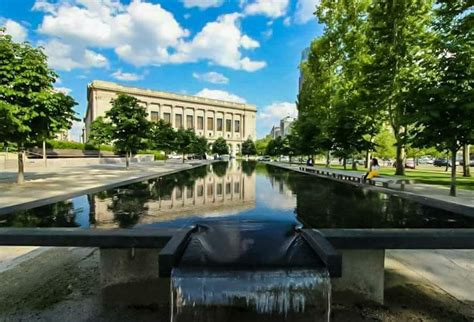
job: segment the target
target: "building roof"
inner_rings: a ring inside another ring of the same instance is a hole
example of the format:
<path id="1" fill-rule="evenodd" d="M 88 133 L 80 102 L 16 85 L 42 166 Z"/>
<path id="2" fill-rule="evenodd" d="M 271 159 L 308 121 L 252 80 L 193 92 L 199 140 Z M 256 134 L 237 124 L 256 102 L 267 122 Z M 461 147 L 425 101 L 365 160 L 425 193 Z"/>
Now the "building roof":
<path id="1" fill-rule="evenodd" d="M 209 105 L 213 105 L 219 107 L 227 107 L 241 109 L 243 110 L 256 111 L 256 106 L 251 104 L 239 103 L 215 99 L 211 99 L 202 97 L 194 96 L 154 90 L 122 85 L 116 83 L 98 80 L 94 80 L 89 84 L 87 89 L 88 93 L 88 97 L 91 89 L 96 89 L 109 91 L 126 93 L 131 95 L 135 94 L 136 95 L 168 99 L 190 103 L 195 103 Z"/>

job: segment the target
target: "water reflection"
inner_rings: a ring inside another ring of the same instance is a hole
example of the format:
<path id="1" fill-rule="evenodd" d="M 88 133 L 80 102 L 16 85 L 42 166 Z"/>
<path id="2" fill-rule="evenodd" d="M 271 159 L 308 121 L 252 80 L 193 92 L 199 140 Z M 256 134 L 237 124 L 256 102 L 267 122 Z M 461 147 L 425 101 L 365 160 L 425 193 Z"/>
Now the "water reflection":
<path id="1" fill-rule="evenodd" d="M 254 162 L 221 162 L 170 175 L 160 178 L 137 183 L 41 207 L 0 216 L 0 227 L 89 227 L 104 228 L 146 226 L 154 227 L 161 226 L 181 227 L 190 225 L 197 221 L 250 221 L 295 223 L 302 222 L 306 227 L 321 228 L 474 228 L 474 218 L 458 215 L 381 193 L 362 189 L 349 185 L 321 179 Z"/>
<path id="2" fill-rule="evenodd" d="M 351 185 L 320 179 L 270 166 L 265 166 L 269 176 L 283 188 L 291 190 L 296 199 L 296 212 L 299 220 L 309 227 L 320 228 L 474 228 L 474 218 L 456 214 L 399 198 L 395 196 L 359 188 Z"/>
<path id="3" fill-rule="evenodd" d="M 91 196 L 92 211 L 95 219 L 95 227 L 131 227 L 138 224 L 142 225 L 156 223 L 168 222 L 191 217 L 213 217 L 227 215 L 240 212 L 255 207 L 255 174 L 244 175 L 241 170 L 240 164 L 223 162 L 159 178 L 103 192 Z"/>

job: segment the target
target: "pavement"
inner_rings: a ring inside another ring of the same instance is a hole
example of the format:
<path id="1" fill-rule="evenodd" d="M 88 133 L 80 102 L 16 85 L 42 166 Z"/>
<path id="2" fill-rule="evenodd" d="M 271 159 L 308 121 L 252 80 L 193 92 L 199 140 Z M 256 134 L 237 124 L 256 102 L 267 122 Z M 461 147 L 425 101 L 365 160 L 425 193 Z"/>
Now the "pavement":
<path id="1" fill-rule="evenodd" d="M 21 185 L 15 184 L 16 172 L 12 170 L 6 170 L 0 173 L 0 214 L 43 205 L 76 196 L 94 192 L 120 185 L 134 182 L 191 168 L 211 161 L 188 161 L 184 164 L 179 160 L 168 160 L 167 162 L 137 163 L 131 164 L 129 169 L 125 169 L 124 164 L 91 165 L 34 169 L 33 171 L 27 171 L 25 175 L 25 183 Z"/>
<path id="2" fill-rule="evenodd" d="M 455 298 L 461 301 L 474 304 L 474 250 L 386 250 L 385 266 L 386 270 L 391 270 L 396 272 L 401 275 L 408 276 L 412 280 L 416 280 L 421 279 L 429 282 Z M 390 285 L 385 286 L 390 288 Z"/>

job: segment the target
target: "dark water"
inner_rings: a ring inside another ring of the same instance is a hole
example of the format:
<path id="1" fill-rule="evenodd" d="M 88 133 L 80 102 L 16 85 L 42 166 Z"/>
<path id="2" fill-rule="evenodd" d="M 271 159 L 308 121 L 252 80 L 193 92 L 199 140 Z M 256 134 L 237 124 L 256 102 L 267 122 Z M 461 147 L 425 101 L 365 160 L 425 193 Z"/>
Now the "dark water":
<path id="1" fill-rule="evenodd" d="M 321 228 L 474 228 L 474 217 L 468 217 L 437 209 L 378 192 L 368 191 L 349 185 L 311 177 L 270 166 L 249 162 L 235 163 L 219 163 L 164 177 L 133 184 L 41 207 L 0 216 L 0 227 L 98 227 L 102 228 L 127 227 L 136 227 L 187 226 L 195 222 L 223 221 L 230 222 L 254 221 L 265 222 L 283 222 L 289 224 L 303 223 L 306 227 Z"/>

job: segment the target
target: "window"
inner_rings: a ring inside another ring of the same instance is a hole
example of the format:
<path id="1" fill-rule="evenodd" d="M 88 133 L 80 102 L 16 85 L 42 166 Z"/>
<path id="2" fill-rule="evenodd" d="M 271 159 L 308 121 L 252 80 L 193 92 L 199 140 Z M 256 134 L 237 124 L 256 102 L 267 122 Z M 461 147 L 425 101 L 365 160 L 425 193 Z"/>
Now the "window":
<path id="1" fill-rule="evenodd" d="M 197 119 L 197 129 L 199 130 L 203 130 L 204 124 L 203 126 L 204 121 L 204 117 L 200 116 L 198 116 Z"/>
<path id="2" fill-rule="evenodd" d="M 189 129 L 193 129 L 194 127 L 194 119 L 192 115 L 187 115 L 186 118 L 186 128 Z"/>
<path id="3" fill-rule="evenodd" d="M 238 194 L 239 192 L 240 194 L 240 182 L 235 182 L 234 185 L 234 193 Z"/>
<path id="4" fill-rule="evenodd" d="M 182 199 L 183 195 L 183 192 L 181 188 L 177 187 L 175 191 L 175 198 L 178 199 Z"/>
<path id="5" fill-rule="evenodd" d="M 183 122 L 182 115 L 180 114 L 176 114 L 175 117 L 175 127 L 178 128 L 182 128 L 183 126 Z"/>
<path id="6" fill-rule="evenodd" d="M 217 118 L 217 131 L 223 131 L 223 119 L 221 118 Z"/>
<path id="7" fill-rule="evenodd" d="M 226 183 L 225 193 L 228 195 L 231 194 L 231 183 Z"/>
<path id="8" fill-rule="evenodd" d="M 235 120 L 235 122 L 234 129 L 236 133 L 240 133 L 240 120 Z"/>
<path id="9" fill-rule="evenodd" d="M 210 130 L 214 130 L 214 119 L 212 117 L 208 117 L 207 120 L 207 129 Z"/>
<path id="10" fill-rule="evenodd" d="M 198 197 L 202 197 L 204 194 L 204 186 L 202 185 L 198 185 L 197 188 L 197 195 Z"/>
<path id="11" fill-rule="evenodd" d="M 232 129 L 232 120 L 228 119 L 226 121 L 226 130 L 227 132 L 231 132 L 232 131 L 231 127 Z"/>
<path id="12" fill-rule="evenodd" d="M 222 183 L 218 183 L 216 187 L 216 191 L 217 195 L 220 195 L 218 196 L 222 195 L 223 191 L 223 187 Z"/>
<path id="13" fill-rule="evenodd" d="M 155 111 L 151 111 L 150 116 L 151 114 L 151 121 L 154 122 L 158 122 L 159 118 L 159 113 Z"/>
<path id="14" fill-rule="evenodd" d="M 213 196 L 214 191 L 214 187 L 212 183 L 211 183 L 207 185 L 207 196 Z"/>
<path id="15" fill-rule="evenodd" d="M 163 118 L 165 122 L 170 123 L 171 123 L 171 113 L 163 113 Z"/>
<path id="16" fill-rule="evenodd" d="M 193 188 L 187 188 L 186 195 L 187 198 L 189 199 L 193 198 L 194 192 Z"/>

